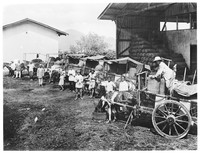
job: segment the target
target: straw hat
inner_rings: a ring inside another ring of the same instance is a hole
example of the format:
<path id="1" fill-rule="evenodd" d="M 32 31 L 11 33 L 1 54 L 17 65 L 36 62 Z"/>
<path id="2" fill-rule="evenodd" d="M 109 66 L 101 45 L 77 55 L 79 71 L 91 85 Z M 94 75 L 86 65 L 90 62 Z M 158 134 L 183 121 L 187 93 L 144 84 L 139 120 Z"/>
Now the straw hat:
<path id="1" fill-rule="evenodd" d="M 158 56 L 157 55 L 154 59 L 154 63 L 156 61 L 161 61 L 162 59 Z"/>

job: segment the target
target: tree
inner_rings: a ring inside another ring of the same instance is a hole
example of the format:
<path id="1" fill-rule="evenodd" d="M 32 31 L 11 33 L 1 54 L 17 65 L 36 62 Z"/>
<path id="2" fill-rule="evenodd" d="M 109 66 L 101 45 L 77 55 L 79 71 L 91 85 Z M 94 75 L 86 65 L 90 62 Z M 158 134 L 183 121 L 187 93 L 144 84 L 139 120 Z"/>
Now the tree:
<path id="1" fill-rule="evenodd" d="M 76 45 L 74 45 L 70 46 L 70 52 L 73 53 L 83 53 L 87 55 L 87 56 L 98 55 L 98 54 L 102 55 L 107 50 L 108 46 L 108 44 L 104 41 L 103 37 L 100 36 L 94 33 L 88 33 L 90 34 L 81 37 L 81 39 L 76 42 Z"/>

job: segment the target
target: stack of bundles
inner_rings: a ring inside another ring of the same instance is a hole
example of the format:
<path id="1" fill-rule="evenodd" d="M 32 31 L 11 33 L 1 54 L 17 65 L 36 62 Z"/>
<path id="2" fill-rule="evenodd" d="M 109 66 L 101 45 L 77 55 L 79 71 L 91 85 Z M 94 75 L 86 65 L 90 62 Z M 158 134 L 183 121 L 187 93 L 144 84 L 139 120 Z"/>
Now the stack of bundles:
<path id="1" fill-rule="evenodd" d="M 173 88 L 178 94 L 183 96 L 185 97 L 189 97 L 197 93 L 197 84 L 189 85 L 188 83 L 190 82 L 184 82 L 176 80 L 174 82 L 174 88 Z"/>
<path id="2" fill-rule="evenodd" d="M 136 75 L 137 69 L 135 68 L 130 68 L 129 71 L 128 75 L 130 79 L 132 79 L 136 80 Z"/>
<path id="3" fill-rule="evenodd" d="M 99 66 L 98 64 L 95 68 L 95 71 L 102 71 L 103 70 L 103 66 L 99 64 Z"/>
<path id="4" fill-rule="evenodd" d="M 80 58 L 78 65 L 80 67 L 84 67 L 86 65 L 86 61 L 85 60 L 81 60 Z"/>
<path id="5" fill-rule="evenodd" d="M 48 64 L 48 68 L 51 68 L 52 65 L 53 67 L 55 60 L 56 62 L 56 58 L 54 57 L 49 57 Z"/>
<path id="6" fill-rule="evenodd" d="M 165 92 L 165 80 L 163 78 L 159 81 L 155 79 L 147 78 L 147 90 L 155 94 L 163 94 L 164 96 Z"/>
<path id="7" fill-rule="evenodd" d="M 53 68 L 54 70 L 58 70 L 62 68 L 61 65 L 62 62 L 61 61 L 57 61 L 55 62 L 54 63 Z"/>

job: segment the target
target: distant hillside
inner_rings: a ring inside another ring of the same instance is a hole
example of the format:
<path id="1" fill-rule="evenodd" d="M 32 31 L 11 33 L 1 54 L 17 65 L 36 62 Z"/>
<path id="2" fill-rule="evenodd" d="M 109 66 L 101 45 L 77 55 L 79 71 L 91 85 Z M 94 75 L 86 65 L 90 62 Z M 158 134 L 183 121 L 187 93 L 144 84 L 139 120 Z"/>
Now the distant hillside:
<path id="1" fill-rule="evenodd" d="M 68 51 L 70 47 L 70 45 L 75 45 L 76 43 L 76 41 L 80 40 L 81 37 L 85 35 L 81 32 L 73 29 L 69 29 L 69 30 L 64 31 L 70 34 L 67 36 L 61 36 L 59 39 L 59 50 L 64 51 Z M 109 49 L 115 50 L 115 39 L 112 37 L 107 37 L 103 36 L 106 43 L 107 42 L 109 45 Z"/>

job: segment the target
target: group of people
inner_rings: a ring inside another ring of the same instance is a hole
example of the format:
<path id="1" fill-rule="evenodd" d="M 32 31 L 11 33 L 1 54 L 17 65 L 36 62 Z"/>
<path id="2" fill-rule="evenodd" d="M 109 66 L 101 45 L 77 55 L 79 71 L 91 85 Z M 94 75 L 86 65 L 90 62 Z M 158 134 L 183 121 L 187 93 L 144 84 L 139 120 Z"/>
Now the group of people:
<path id="1" fill-rule="evenodd" d="M 14 78 L 21 78 L 22 76 L 22 72 L 23 66 L 22 68 L 22 63 L 20 63 L 20 60 L 14 60 L 16 61 L 12 61 L 10 65 L 10 70 L 9 71 L 10 75 Z"/>
<path id="2" fill-rule="evenodd" d="M 103 86 L 106 92 L 106 94 L 110 94 L 114 92 L 115 90 L 124 91 L 128 91 L 130 88 L 130 86 L 124 75 L 122 77 L 121 75 L 120 81 L 116 82 L 110 77 L 102 79 L 98 77 L 98 71 L 96 71 L 93 69 L 91 69 L 88 75 L 82 75 L 81 70 L 82 69 L 79 69 L 75 70 L 74 67 L 70 66 L 68 67 L 68 71 L 62 70 L 58 73 L 60 73 L 60 78 L 58 84 L 59 85 L 61 90 L 63 91 L 65 86 L 65 83 L 68 82 L 69 88 L 69 89 L 71 92 L 75 92 L 76 96 L 75 95 L 75 100 L 79 99 L 77 98 L 83 99 L 83 93 L 84 91 L 88 91 L 91 98 L 95 96 L 95 92 L 98 86 Z"/>
<path id="3" fill-rule="evenodd" d="M 64 69 L 59 70 L 59 81 L 58 85 L 59 85 L 61 90 L 63 91 L 65 86 L 66 81 L 66 77 L 69 84 L 69 88 L 71 91 L 76 93 L 76 95 L 75 99 L 79 99 L 77 98 L 83 99 L 83 90 L 88 90 L 89 92 L 90 97 L 93 97 L 95 94 L 95 89 L 97 86 L 97 84 L 105 87 L 106 93 L 109 94 L 114 92 L 114 90 L 123 91 L 127 91 L 130 89 L 130 85 L 127 80 L 125 76 L 122 76 L 118 85 L 115 81 L 108 77 L 106 81 L 105 77 L 104 80 L 99 79 L 97 76 L 98 71 L 95 71 L 93 68 L 86 77 L 81 74 L 81 69 L 79 69 L 75 70 L 74 67 L 73 67 L 69 65 L 68 70 L 69 71 L 65 71 Z M 172 86 L 172 83 L 175 78 L 175 72 L 171 69 L 164 63 L 160 57 L 155 57 L 154 62 L 158 68 L 157 72 L 155 75 L 151 75 L 150 78 L 156 78 L 160 76 L 161 76 L 165 79 L 166 83 L 166 87 L 169 88 Z M 37 77 L 39 82 L 39 86 L 43 86 L 43 80 L 46 70 L 50 75 L 51 76 L 52 75 L 52 71 L 55 69 L 52 65 L 52 70 L 49 71 L 48 70 L 43 68 L 43 64 L 42 66 L 41 63 L 37 69 Z M 19 60 L 17 63 L 11 63 L 11 68 L 16 72 L 14 73 L 16 78 L 21 78 L 21 68 Z M 30 78 L 30 80 L 33 80 L 34 69 L 34 65 L 31 61 L 28 66 L 28 70 Z"/>

